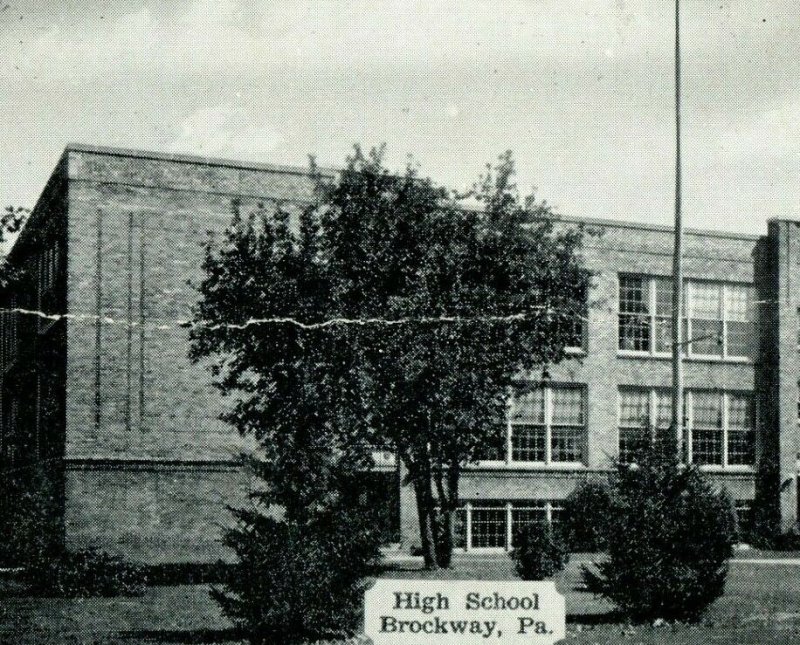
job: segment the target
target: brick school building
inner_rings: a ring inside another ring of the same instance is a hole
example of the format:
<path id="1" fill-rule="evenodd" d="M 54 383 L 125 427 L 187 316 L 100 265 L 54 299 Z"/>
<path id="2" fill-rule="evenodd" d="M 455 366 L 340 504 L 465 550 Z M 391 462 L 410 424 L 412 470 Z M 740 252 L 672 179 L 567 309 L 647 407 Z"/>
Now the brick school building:
<path id="1" fill-rule="evenodd" d="M 221 528 L 231 523 L 225 505 L 245 505 L 252 483 L 236 462 L 239 454 L 254 447 L 218 419 L 225 405 L 205 366 L 189 363 L 187 320 L 195 303 L 207 230 L 221 232 L 230 221 L 232 200 L 240 200 L 244 213 L 262 203 L 299 208 L 311 197 L 312 185 L 305 169 L 76 145 L 66 148 L 10 255 L 11 266 L 25 270 L 21 280 L 1 294 L 0 335 L 0 471 L 7 473 L 39 464 L 52 474 L 62 494 L 60 533 L 69 548 L 97 547 L 147 562 L 207 561 L 229 556 L 218 541 Z M 672 229 L 636 223 L 563 218 L 564 225 L 587 224 L 602 234 L 587 237 L 583 258 L 596 275 L 588 320 L 581 327 L 569 360 L 550 368 L 546 386 L 516 399 L 510 407 L 506 443 L 462 475 L 459 546 L 469 550 L 509 548 L 515 524 L 535 518 L 557 522 L 564 499 L 579 482 L 606 473 L 613 459 L 626 454 L 646 427 L 664 427 L 670 420 L 669 322 L 671 295 Z M 800 223 L 774 219 L 762 236 L 688 230 L 685 237 L 686 329 L 691 342 L 685 359 L 686 419 L 690 457 L 731 493 L 743 517 L 751 513 L 756 498 L 777 514 L 784 531 L 797 521 L 798 385 L 798 312 L 800 308 Z M 380 453 L 373 474 L 376 504 L 385 510 L 385 539 L 407 550 L 419 542 L 413 491 L 401 485 L 400 466 L 389 453 Z M 68 315 L 52 319 L 19 310 Z"/>

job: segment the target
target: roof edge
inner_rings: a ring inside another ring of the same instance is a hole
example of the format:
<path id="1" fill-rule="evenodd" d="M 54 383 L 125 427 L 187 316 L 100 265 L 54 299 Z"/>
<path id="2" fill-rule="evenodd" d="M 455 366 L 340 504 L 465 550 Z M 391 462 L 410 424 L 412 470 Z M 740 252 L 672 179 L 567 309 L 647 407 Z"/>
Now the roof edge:
<path id="1" fill-rule="evenodd" d="M 287 174 L 306 175 L 310 172 L 307 167 L 257 162 L 249 162 L 220 157 L 149 151 L 135 149 L 101 146 L 78 143 L 68 143 L 65 148 L 64 154 L 71 152 L 81 152 L 111 156 L 132 157 L 143 159 L 200 165 L 225 167 L 246 170 L 263 170 Z M 324 167 L 317 168 L 325 176 L 334 176 L 340 169 Z"/>
<path id="2" fill-rule="evenodd" d="M 119 147 L 113 147 L 76 143 L 68 143 L 62 156 L 66 156 L 70 152 L 82 152 L 122 157 L 126 156 L 154 160 L 251 170 L 267 171 L 297 175 L 307 175 L 309 169 L 305 167 L 258 162 L 248 162 L 219 157 L 149 151 Z M 621 228 L 659 232 L 671 232 L 675 229 L 671 226 L 605 218 L 575 216 L 556 213 L 554 219 L 568 223 Z M 754 241 L 761 239 L 765 235 L 738 233 L 713 229 L 687 228 L 683 230 L 688 235 Z M 320 167 L 319 169 L 324 176 L 333 177 L 339 172 L 340 168 Z"/>

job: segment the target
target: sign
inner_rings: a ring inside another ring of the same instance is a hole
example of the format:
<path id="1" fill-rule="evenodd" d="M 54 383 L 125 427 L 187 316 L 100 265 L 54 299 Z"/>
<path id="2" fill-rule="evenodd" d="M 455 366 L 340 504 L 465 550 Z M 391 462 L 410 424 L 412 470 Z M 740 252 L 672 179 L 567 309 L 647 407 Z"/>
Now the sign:
<path id="1" fill-rule="evenodd" d="M 473 645 L 491 643 L 506 645 L 550 645 L 565 637 L 565 598 L 557 592 L 553 581 L 530 582 L 522 581 L 416 580 L 378 579 L 373 587 L 365 592 L 365 634 L 377 645 Z"/>

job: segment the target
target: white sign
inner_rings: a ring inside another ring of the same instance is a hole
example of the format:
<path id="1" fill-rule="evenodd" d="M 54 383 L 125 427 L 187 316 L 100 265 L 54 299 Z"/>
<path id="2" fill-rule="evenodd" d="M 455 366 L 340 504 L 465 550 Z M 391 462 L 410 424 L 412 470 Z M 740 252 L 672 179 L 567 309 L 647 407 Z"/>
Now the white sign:
<path id="1" fill-rule="evenodd" d="M 533 582 L 519 581 L 417 580 L 378 579 L 373 587 L 365 592 L 365 634 L 377 645 L 473 645 L 491 643 L 506 645 L 550 645 L 565 637 L 565 598 L 557 592 L 553 581 Z"/>

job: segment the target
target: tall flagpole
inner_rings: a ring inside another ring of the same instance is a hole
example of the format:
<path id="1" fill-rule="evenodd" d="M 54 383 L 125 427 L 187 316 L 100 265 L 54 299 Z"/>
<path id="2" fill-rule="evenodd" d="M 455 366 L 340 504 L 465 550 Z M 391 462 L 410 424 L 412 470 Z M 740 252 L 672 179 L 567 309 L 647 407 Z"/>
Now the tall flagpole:
<path id="1" fill-rule="evenodd" d="M 673 267 L 672 358 L 672 425 L 677 443 L 677 453 L 679 460 L 684 461 L 687 455 L 687 448 L 684 444 L 683 383 L 683 366 L 682 362 L 683 278 L 682 248 L 683 236 L 683 228 L 681 208 L 681 133 L 680 84 L 680 0 L 675 0 L 675 103 L 676 149 L 675 202 L 675 221 Z"/>

